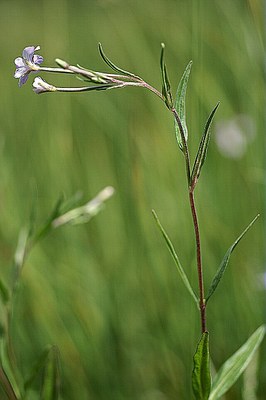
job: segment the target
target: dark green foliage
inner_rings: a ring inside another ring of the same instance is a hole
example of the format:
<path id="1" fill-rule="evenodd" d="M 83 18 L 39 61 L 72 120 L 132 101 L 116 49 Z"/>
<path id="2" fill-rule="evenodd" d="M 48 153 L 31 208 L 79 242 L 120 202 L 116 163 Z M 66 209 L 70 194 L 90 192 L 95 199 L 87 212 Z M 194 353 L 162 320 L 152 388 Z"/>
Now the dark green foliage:
<path id="1" fill-rule="evenodd" d="M 192 375 L 192 384 L 194 395 L 196 400 L 208 400 L 211 388 L 210 362 L 209 347 L 209 332 L 204 332 L 199 343 L 195 354 L 193 359 L 194 363 L 194 367 Z"/>

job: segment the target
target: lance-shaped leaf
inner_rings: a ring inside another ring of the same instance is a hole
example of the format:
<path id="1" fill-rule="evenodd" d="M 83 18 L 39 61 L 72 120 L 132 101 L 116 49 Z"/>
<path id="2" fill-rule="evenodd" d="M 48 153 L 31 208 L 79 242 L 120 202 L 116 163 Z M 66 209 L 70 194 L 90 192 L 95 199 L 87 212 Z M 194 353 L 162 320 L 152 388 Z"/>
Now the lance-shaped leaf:
<path id="1" fill-rule="evenodd" d="M 50 353 L 47 359 L 46 365 L 41 392 L 41 397 L 40 395 L 41 400 L 55 400 L 59 399 L 60 393 L 59 394 L 60 386 L 59 361 L 59 353 L 57 347 L 53 346 L 50 351 Z"/>
<path id="2" fill-rule="evenodd" d="M 258 347 L 263 339 L 265 332 L 265 326 L 263 325 L 256 330 L 239 350 L 228 359 L 222 366 L 215 377 L 213 382 L 212 389 L 210 395 L 209 400 L 216 400 L 220 398 L 225 393 L 229 390 L 246 368 L 251 360 Z"/>
<path id="3" fill-rule="evenodd" d="M 226 269 L 229 262 L 230 257 L 233 251 L 237 245 L 243 237 L 248 231 L 258 218 L 259 214 L 251 221 L 251 222 L 236 240 L 229 248 L 226 253 L 213 279 L 206 298 L 206 304 L 215 291 Z"/>
<path id="4" fill-rule="evenodd" d="M 176 94 L 175 107 L 181 123 L 185 140 L 187 141 L 188 137 L 188 131 L 186 123 L 185 106 L 185 101 L 188 81 L 192 65 L 192 61 L 190 61 L 187 66 L 183 74 L 178 86 Z M 176 119 L 174 123 L 176 137 L 178 144 L 181 150 L 183 150 L 183 146 L 182 133 L 181 135 L 180 129 L 176 121 Z"/>
<path id="5" fill-rule="evenodd" d="M 201 170 L 206 158 L 210 137 L 210 131 L 209 129 L 215 113 L 219 105 L 219 102 L 212 111 L 209 117 L 205 126 L 204 132 L 201 139 L 196 157 L 194 163 L 191 176 L 191 186 L 194 188 L 198 180 Z"/>
<path id="6" fill-rule="evenodd" d="M 193 358 L 194 363 L 194 367 L 192 375 L 192 386 L 194 395 L 197 400 L 208 400 L 211 388 L 210 362 L 209 351 L 209 332 L 204 332 L 199 343 L 195 354 Z"/>
<path id="7" fill-rule="evenodd" d="M 199 301 L 192 287 L 191 286 L 189 281 L 180 262 L 173 245 L 170 239 L 162 226 L 156 213 L 153 209 L 152 211 L 153 215 L 158 226 L 164 238 L 169 251 L 175 263 L 177 269 L 185 286 L 195 302 L 198 308 L 199 308 Z"/>
<path id="8" fill-rule="evenodd" d="M 115 71 L 127 76 L 134 78 L 134 79 L 142 81 L 142 80 L 140 77 L 117 66 L 107 57 L 103 50 L 101 43 L 98 44 L 100 54 L 103 59 L 108 66 Z"/>
<path id="9" fill-rule="evenodd" d="M 162 78 L 162 92 L 166 106 L 170 109 L 173 107 L 173 101 L 171 91 L 170 83 L 168 77 L 166 66 L 164 59 L 164 52 L 165 46 L 163 42 L 161 45 L 161 52 L 160 63 Z"/>

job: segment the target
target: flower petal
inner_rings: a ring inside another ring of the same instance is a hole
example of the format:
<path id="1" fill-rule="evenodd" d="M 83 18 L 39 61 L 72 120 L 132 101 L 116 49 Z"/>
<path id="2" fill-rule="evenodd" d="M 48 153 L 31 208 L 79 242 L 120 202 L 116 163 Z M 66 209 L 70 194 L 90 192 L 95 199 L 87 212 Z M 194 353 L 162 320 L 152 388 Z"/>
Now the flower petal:
<path id="1" fill-rule="evenodd" d="M 33 57 L 34 55 L 35 47 L 33 46 L 29 46 L 25 48 L 24 49 L 22 53 L 23 60 L 24 59 L 28 61 L 32 62 Z"/>
<path id="2" fill-rule="evenodd" d="M 17 57 L 14 61 L 14 62 L 17 67 L 23 67 L 25 64 L 24 59 L 23 61 L 22 57 Z"/>
<path id="3" fill-rule="evenodd" d="M 15 71 L 14 76 L 15 78 L 19 78 L 24 75 L 27 74 L 27 73 L 29 69 L 26 67 L 19 67 L 21 68 L 17 68 Z"/>
<path id="4" fill-rule="evenodd" d="M 43 61 L 43 57 L 39 55 L 34 55 L 33 58 L 33 63 L 36 64 L 41 64 Z"/>
<path id="5" fill-rule="evenodd" d="M 39 76 L 35 78 L 33 82 L 33 91 L 37 94 L 46 93 L 44 92 L 51 91 L 56 91 L 56 88 L 52 85 L 51 85 L 44 80 L 40 77 Z"/>
<path id="6" fill-rule="evenodd" d="M 19 87 L 20 87 L 24 84 L 25 84 L 28 78 L 28 74 L 25 74 L 21 76 L 19 80 Z"/>

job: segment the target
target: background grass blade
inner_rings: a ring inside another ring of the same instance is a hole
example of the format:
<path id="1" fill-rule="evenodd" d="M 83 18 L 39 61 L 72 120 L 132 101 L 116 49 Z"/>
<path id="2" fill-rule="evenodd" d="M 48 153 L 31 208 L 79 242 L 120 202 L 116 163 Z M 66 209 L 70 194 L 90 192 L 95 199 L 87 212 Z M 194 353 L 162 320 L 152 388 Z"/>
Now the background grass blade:
<path id="1" fill-rule="evenodd" d="M 245 369 L 251 360 L 255 352 L 263 339 L 265 332 L 265 324 L 264 326 L 259 327 L 239 350 L 225 362 L 218 372 L 214 379 L 212 388 L 209 400 L 216 400 L 220 398 L 223 394 L 227 392 L 236 381 Z"/>
<path id="2" fill-rule="evenodd" d="M 60 380 L 59 367 L 59 353 L 57 347 L 53 346 L 50 350 L 50 354 L 48 356 L 44 376 L 42 388 L 41 393 L 41 400 L 55 400 L 59 399 Z"/>
<path id="3" fill-rule="evenodd" d="M 8 397 L 9 400 L 17 400 L 19 399 L 16 395 L 14 390 L 13 389 L 12 385 L 9 380 L 7 375 L 1 365 L 0 367 L 0 383 L 2 386 L 4 391 Z"/>
<path id="4" fill-rule="evenodd" d="M 176 94 L 175 107 L 180 119 L 183 129 L 186 142 L 188 138 L 188 131 L 186 123 L 185 106 L 185 100 L 187 88 L 188 81 L 192 65 L 192 61 L 190 61 L 187 66 L 183 74 L 178 86 Z M 176 120 L 174 124 L 175 128 L 175 132 L 177 141 L 179 146 L 182 151 L 183 147 L 182 137 L 177 123 Z"/>
<path id="5" fill-rule="evenodd" d="M 8 349 L 8 341 L 11 339 L 2 337 L 0 344 L 0 358 L 1 362 L 0 369 L 0 383 L 7 394 L 9 396 L 8 399 L 21 399 L 22 395 L 21 394 L 20 386 L 21 380 L 20 371 L 14 366 L 14 362 L 11 358 L 10 353 L 13 350 Z"/>
<path id="6" fill-rule="evenodd" d="M 0 277 L 0 296 L 3 303 L 6 304 L 9 300 L 10 295 L 9 294 L 9 290 L 6 285 Z"/>
<path id="7" fill-rule="evenodd" d="M 192 375 L 192 384 L 193 390 L 196 400 L 208 400 L 211 388 L 210 362 L 209 361 L 209 332 L 204 332 L 199 343 L 195 354 L 193 359 L 194 361 L 194 367 Z"/>
<path id="8" fill-rule="evenodd" d="M 24 388 L 26 393 L 31 387 L 32 387 L 35 380 L 43 369 L 45 368 L 47 361 L 47 359 L 51 350 L 50 347 L 44 350 L 38 358 L 35 364 L 34 365 L 32 370 L 28 378 L 24 383 Z"/>
<path id="9" fill-rule="evenodd" d="M 162 226 L 156 213 L 153 209 L 152 211 L 153 215 L 160 230 L 164 238 L 171 255 L 174 261 L 178 271 L 182 279 L 184 284 L 195 302 L 196 302 L 197 306 L 198 308 L 199 306 L 199 301 L 192 287 L 191 286 L 186 274 L 185 273 L 183 268 L 176 253 L 173 245 L 170 239 Z"/>
<path id="10" fill-rule="evenodd" d="M 206 304 L 208 301 L 215 291 L 226 269 L 231 255 L 233 251 L 237 245 L 243 237 L 259 217 L 259 213 L 251 222 L 247 227 L 236 240 L 227 251 L 224 257 L 216 274 L 213 279 L 207 295 L 206 298 Z"/>

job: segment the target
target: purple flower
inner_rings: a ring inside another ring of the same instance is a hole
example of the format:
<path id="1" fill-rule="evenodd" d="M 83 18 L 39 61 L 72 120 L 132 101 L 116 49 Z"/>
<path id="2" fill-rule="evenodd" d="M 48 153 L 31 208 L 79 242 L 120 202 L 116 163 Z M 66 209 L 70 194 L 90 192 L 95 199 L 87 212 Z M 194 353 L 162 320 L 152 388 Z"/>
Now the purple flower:
<path id="1" fill-rule="evenodd" d="M 33 90 L 36 94 L 40 94 L 49 91 L 55 91 L 58 89 L 52 85 L 51 85 L 44 80 L 40 77 L 36 77 L 33 82 Z"/>
<path id="2" fill-rule="evenodd" d="M 14 77 L 19 79 L 19 87 L 20 87 L 27 82 L 28 76 L 31 71 L 35 72 L 39 70 L 40 69 L 39 65 L 43 62 L 43 57 L 39 55 L 35 55 L 34 52 L 40 50 L 40 46 L 30 46 L 23 49 L 22 56 L 15 59 L 16 70 L 14 76 Z"/>

